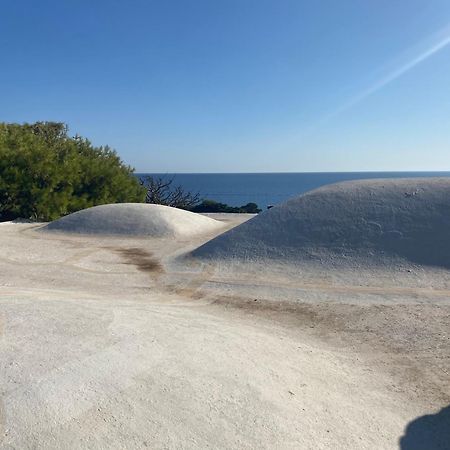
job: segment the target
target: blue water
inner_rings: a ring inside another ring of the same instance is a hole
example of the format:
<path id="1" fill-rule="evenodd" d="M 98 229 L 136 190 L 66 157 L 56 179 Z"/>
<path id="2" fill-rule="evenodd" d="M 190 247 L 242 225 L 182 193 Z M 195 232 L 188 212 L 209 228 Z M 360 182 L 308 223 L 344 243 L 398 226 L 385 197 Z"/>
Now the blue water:
<path id="1" fill-rule="evenodd" d="M 327 184 L 348 180 L 376 178 L 415 177 L 430 177 L 437 176 L 450 177 L 450 172 L 351 172 L 347 173 L 340 172 L 336 173 L 260 173 L 238 174 L 149 174 L 174 179 L 173 185 L 180 185 L 186 190 L 200 193 L 201 198 L 209 199 L 235 206 L 239 206 L 251 202 L 255 203 L 264 210 L 268 205 L 275 205 L 305 192 Z M 140 177 L 145 174 L 135 174 Z"/>

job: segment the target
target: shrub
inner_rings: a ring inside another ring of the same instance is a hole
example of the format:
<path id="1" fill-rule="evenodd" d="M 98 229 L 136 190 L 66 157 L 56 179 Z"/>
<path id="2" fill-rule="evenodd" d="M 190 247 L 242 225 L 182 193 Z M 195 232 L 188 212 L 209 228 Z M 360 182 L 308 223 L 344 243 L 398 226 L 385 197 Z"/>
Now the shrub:
<path id="1" fill-rule="evenodd" d="M 203 200 L 200 204 L 192 208 L 191 211 L 199 213 L 206 213 L 210 212 L 215 213 L 251 213 L 255 214 L 261 212 L 256 203 L 249 203 L 245 205 L 238 207 L 234 207 L 218 202 L 211 200 Z"/>
<path id="2" fill-rule="evenodd" d="M 67 126 L 61 123 L 49 122 L 39 122 L 32 124 L 14 124 L 0 123 L 0 220 L 8 220 L 18 218 L 46 221 L 89 207 L 105 203 L 142 202 L 145 196 L 145 191 L 133 175 L 133 169 L 123 163 L 115 151 L 107 147 L 95 147 L 86 139 L 79 136 L 69 137 Z"/>

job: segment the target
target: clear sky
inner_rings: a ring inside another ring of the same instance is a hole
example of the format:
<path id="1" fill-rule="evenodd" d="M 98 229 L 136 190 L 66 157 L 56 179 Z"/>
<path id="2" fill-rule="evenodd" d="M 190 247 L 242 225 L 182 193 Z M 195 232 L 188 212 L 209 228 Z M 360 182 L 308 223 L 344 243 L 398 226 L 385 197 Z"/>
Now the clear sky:
<path id="1" fill-rule="evenodd" d="M 450 0 L 153 0 L 2 0 L 0 19 L 1 66 L 0 75 L 0 121 L 17 122 L 48 120 L 67 122 L 72 134 L 78 133 L 98 144 L 108 144 L 140 172 L 254 172 L 394 170 L 450 170 Z"/>

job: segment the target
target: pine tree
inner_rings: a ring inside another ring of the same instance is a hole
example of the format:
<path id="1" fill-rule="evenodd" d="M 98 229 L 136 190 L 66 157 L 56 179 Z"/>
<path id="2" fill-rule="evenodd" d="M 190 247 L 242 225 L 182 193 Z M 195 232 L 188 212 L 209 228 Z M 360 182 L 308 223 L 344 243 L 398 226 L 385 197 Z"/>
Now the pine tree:
<path id="1" fill-rule="evenodd" d="M 39 221 L 48 221 L 84 208 L 107 203 L 134 202 L 143 202 L 145 195 L 145 191 L 133 175 L 133 169 L 123 163 L 115 151 L 108 147 L 95 147 L 86 139 L 79 136 L 69 137 L 66 124 L 51 122 L 39 122 L 32 124 L 14 124 L 0 123 L 0 220 L 8 220 L 16 218 L 24 218 Z"/>

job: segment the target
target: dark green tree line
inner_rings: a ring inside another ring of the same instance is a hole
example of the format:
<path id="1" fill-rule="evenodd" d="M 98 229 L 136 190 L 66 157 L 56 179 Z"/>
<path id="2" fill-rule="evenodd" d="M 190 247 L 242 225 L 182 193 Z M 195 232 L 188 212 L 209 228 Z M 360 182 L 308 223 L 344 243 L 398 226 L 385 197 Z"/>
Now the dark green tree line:
<path id="1" fill-rule="evenodd" d="M 123 163 L 115 151 L 108 147 L 95 147 L 86 139 L 79 136 L 69 137 L 66 124 L 52 122 L 39 122 L 32 124 L 16 124 L 0 123 L 0 220 L 8 220 L 18 218 L 46 221 L 89 207 L 106 203 L 143 202 L 146 192 L 133 173 L 133 169 Z"/>

